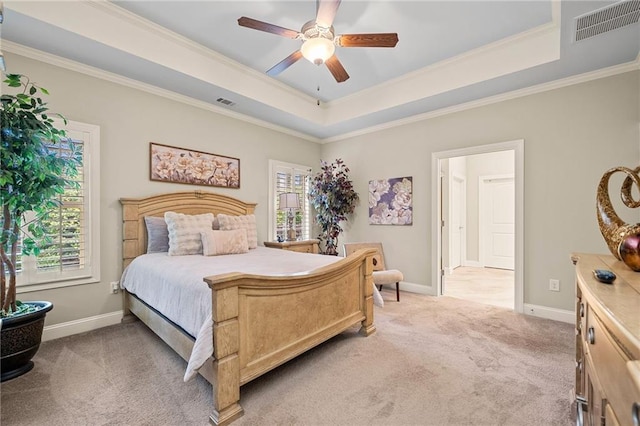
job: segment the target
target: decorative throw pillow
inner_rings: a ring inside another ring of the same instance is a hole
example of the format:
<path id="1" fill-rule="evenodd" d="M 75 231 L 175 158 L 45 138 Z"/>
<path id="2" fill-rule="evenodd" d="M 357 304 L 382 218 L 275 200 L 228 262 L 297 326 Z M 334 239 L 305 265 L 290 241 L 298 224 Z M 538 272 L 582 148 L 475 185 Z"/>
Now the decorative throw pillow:
<path id="1" fill-rule="evenodd" d="M 195 215 L 189 215 L 173 212 L 166 212 L 164 217 L 167 225 L 169 240 L 169 247 L 168 254 L 172 256 L 177 255 L 185 255 L 202 254 L 202 242 L 200 232 L 211 230 L 214 218 L 214 214 L 210 213 Z"/>
<path id="2" fill-rule="evenodd" d="M 152 253 L 167 252 L 169 249 L 169 239 L 167 225 L 163 217 L 144 216 L 147 234 L 147 248 L 146 253 Z"/>
<path id="3" fill-rule="evenodd" d="M 243 229 L 237 229 L 235 230 L 226 231 L 218 230 L 210 230 L 201 232 L 201 236 L 203 249 L 203 254 L 206 256 L 211 256 L 231 254 L 239 254 L 248 252 L 247 230 Z"/>
<path id="4" fill-rule="evenodd" d="M 217 217 L 220 224 L 220 230 L 246 229 L 249 249 L 253 249 L 257 248 L 257 229 L 255 215 L 249 215 L 233 216 L 222 214 L 218 214 Z"/>

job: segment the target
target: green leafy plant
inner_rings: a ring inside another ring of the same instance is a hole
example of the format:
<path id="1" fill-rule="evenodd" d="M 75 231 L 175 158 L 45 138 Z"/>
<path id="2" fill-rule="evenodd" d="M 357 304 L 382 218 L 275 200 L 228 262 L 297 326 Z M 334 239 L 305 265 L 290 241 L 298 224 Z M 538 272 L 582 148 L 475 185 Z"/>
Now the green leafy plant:
<path id="1" fill-rule="evenodd" d="M 358 195 L 353 188 L 352 181 L 348 178 L 349 169 L 340 158 L 333 163 L 321 162 L 321 170 L 312 178 L 309 193 L 309 199 L 315 210 L 317 223 L 321 228 L 320 240 L 325 242 L 324 254 L 337 255 L 338 239 L 339 235 L 343 230 L 340 225 L 340 221 L 346 221 L 348 215 L 352 214 L 359 199 Z"/>
<path id="2" fill-rule="evenodd" d="M 73 179 L 81 166 L 81 154 L 74 149 L 73 143 L 68 143 L 65 132 L 55 127 L 54 120 L 48 113 L 48 108 L 41 96 L 49 94 L 47 90 L 38 86 L 21 74 L 7 74 L 4 82 L 8 87 L 17 89 L 17 94 L 3 94 L 0 98 L 1 147 L 0 152 L 0 204 L 2 208 L 0 219 L 0 316 L 10 316 L 28 310 L 30 306 L 16 301 L 16 283 L 19 255 L 38 255 L 50 242 L 47 229 L 51 222 L 47 217 L 50 210 L 60 204 L 60 196 L 67 188 L 76 186 Z M 62 119 L 66 125 L 65 118 L 56 113 Z M 64 149 L 60 149 L 60 144 L 65 144 Z M 28 212 L 30 219 L 25 219 Z"/>

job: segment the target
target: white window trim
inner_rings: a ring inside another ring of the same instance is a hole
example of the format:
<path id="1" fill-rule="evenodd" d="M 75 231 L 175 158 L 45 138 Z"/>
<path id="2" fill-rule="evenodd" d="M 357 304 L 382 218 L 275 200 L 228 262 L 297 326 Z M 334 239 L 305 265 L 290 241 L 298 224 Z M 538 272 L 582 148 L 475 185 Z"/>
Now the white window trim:
<path id="1" fill-rule="evenodd" d="M 271 241 L 276 233 L 274 223 L 275 225 L 276 212 L 272 201 L 275 195 L 275 187 L 274 176 L 276 168 L 288 168 L 302 170 L 300 169 L 312 170 L 312 168 L 308 166 L 274 160 L 269 160 L 269 183 L 268 194 L 269 198 L 268 209 L 268 240 Z M 309 230 L 309 235 L 311 235 L 313 230 L 311 226 Z"/>
<path id="2" fill-rule="evenodd" d="M 77 132 L 85 133 L 87 137 L 84 141 L 84 172 L 89 178 L 88 184 L 90 200 L 88 204 L 87 216 L 91 218 L 91 223 L 86 250 L 88 251 L 89 266 L 86 273 L 75 278 L 59 278 L 31 283 L 24 283 L 25 278 L 29 279 L 28 275 L 24 277 L 19 276 L 17 284 L 17 294 L 23 293 L 100 282 L 100 151 L 100 126 L 67 120 L 67 126 L 60 120 L 55 120 L 55 127 L 64 128 L 68 133 Z"/>

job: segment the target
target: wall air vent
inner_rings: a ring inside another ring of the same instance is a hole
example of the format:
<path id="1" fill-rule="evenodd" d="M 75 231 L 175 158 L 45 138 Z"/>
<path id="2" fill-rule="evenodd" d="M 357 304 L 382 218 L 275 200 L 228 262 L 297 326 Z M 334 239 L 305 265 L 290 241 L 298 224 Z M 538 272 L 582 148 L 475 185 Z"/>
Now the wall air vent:
<path id="1" fill-rule="evenodd" d="M 218 98 L 216 101 L 226 106 L 230 107 L 235 105 L 235 102 L 232 101 L 224 98 Z"/>
<path id="2" fill-rule="evenodd" d="M 575 30 L 574 37 L 575 41 L 579 41 L 623 27 L 638 23 L 640 19 L 640 0 L 624 0 L 575 18 Z"/>

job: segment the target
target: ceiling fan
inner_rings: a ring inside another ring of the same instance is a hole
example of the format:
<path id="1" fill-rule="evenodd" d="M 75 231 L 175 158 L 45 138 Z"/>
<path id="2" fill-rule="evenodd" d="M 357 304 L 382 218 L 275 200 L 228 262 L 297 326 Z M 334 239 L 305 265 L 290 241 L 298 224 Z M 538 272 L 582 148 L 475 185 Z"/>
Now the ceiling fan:
<path id="1" fill-rule="evenodd" d="M 316 0 L 316 18 L 304 24 L 300 31 L 292 30 L 243 16 L 238 19 L 238 25 L 245 27 L 271 33 L 293 39 L 298 39 L 303 41 L 302 47 L 265 72 L 269 75 L 276 76 L 303 57 L 318 65 L 325 64 L 337 82 L 344 82 L 350 77 L 335 54 L 335 47 L 395 47 L 398 41 L 397 33 L 382 33 L 346 34 L 336 35 L 332 25 L 341 0 Z"/>

